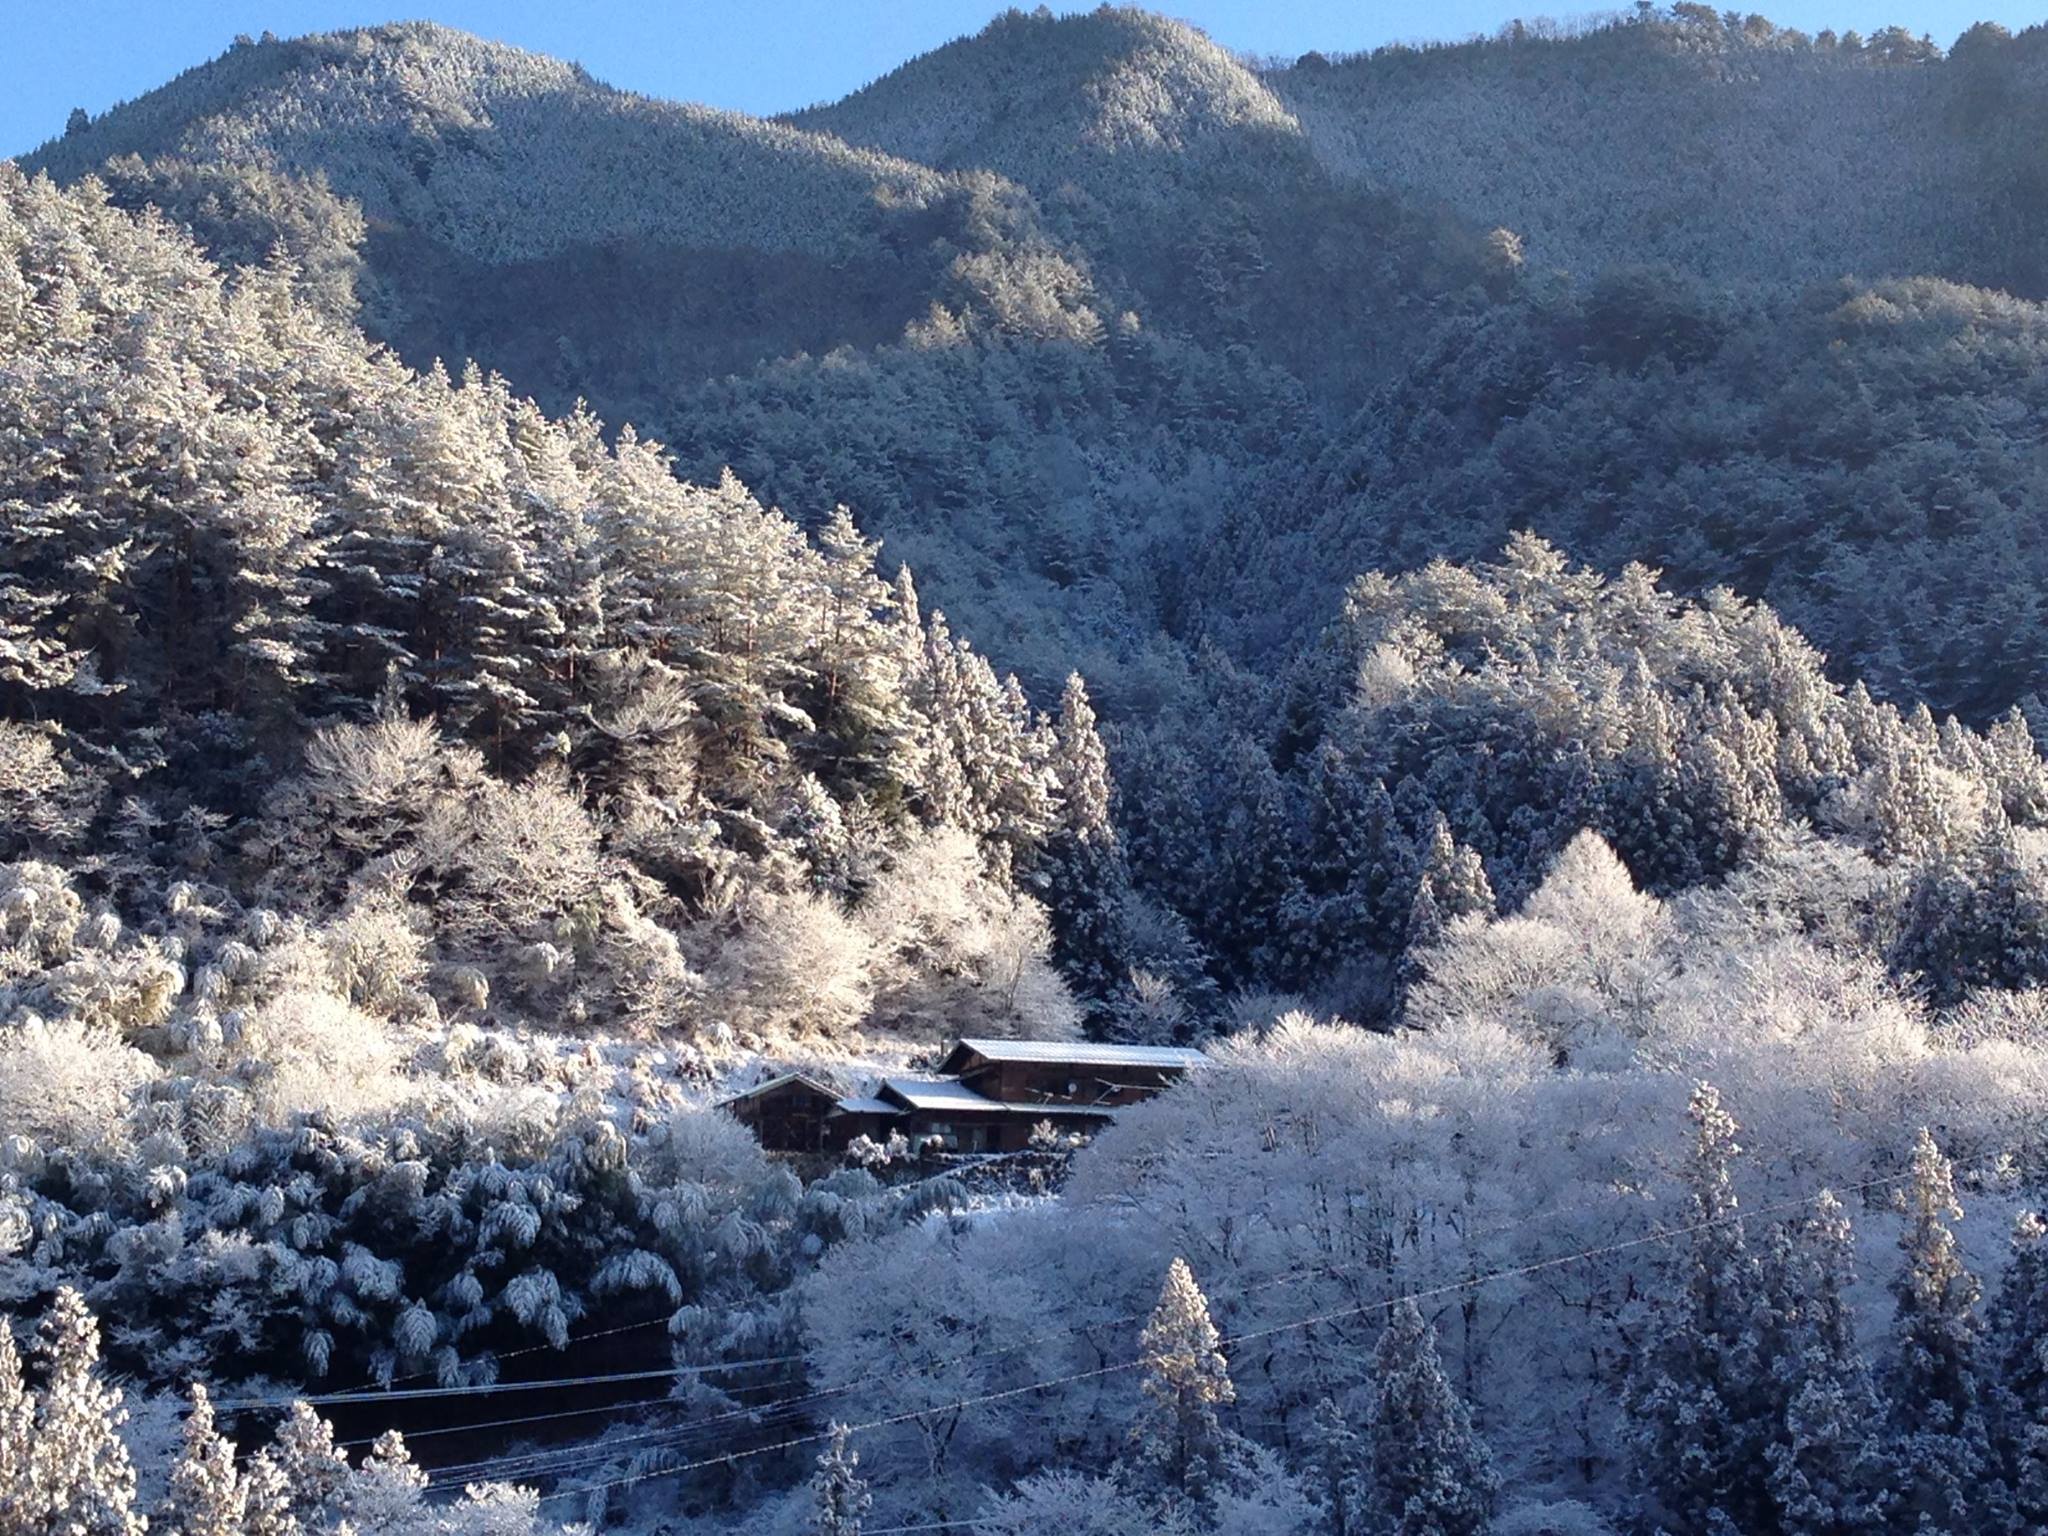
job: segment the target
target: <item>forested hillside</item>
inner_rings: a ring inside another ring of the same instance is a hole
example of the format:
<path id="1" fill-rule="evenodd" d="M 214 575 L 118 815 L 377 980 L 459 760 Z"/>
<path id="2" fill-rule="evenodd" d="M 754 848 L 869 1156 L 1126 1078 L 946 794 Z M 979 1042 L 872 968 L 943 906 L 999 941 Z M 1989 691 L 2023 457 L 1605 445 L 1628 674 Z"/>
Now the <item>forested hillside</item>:
<path id="1" fill-rule="evenodd" d="M 770 121 L 632 96 L 561 63 L 421 22 L 236 47 L 0 169 L 0 1348 L 0 1536 L 526 1536 L 575 1530 L 1016 1536 L 1849 1536 L 2045 1529 L 2048 1086 L 2048 644 L 2039 31 L 1811 36 L 1689 5 L 1456 45 L 1256 62 L 1148 13 L 1009 14 L 846 97 Z M 771 1154 L 718 1102 L 790 1072 L 861 1105 L 962 1038 L 1202 1047 L 1198 1067 L 1090 1136 L 1043 1124 L 1017 1154 L 860 1136 L 845 1156 Z"/>

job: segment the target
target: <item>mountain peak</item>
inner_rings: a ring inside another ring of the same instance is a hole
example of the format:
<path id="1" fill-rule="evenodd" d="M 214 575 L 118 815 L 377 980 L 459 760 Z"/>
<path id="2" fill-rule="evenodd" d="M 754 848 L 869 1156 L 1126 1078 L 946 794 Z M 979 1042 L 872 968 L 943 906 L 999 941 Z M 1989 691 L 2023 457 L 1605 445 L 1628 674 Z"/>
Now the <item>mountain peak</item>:
<path id="1" fill-rule="evenodd" d="M 1184 23 L 1137 8 L 1104 6 L 1090 13 L 1006 12 L 978 33 L 929 52 L 832 105 L 796 113 L 788 120 L 939 167 L 986 166 L 1030 183 L 1055 173 L 1073 156 L 1102 161 L 1149 153 L 1201 157 L 1215 145 L 1245 132 L 1295 139 L 1301 130 L 1291 114 L 1250 69 L 1200 31 Z"/>

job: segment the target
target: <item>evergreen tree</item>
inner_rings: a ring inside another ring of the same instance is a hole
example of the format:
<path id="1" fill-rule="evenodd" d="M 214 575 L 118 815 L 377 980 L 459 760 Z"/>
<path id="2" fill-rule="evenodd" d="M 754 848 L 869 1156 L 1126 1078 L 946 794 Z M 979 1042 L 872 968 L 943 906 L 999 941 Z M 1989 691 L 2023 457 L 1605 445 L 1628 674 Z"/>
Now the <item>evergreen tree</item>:
<path id="1" fill-rule="evenodd" d="M 1771 1492 L 1785 1536 L 1877 1536 L 1893 1528 L 1895 1498 L 1881 1403 L 1856 1340 L 1846 1293 L 1854 1281 L 1853 1237 L 1846 1211 L 1830 1192 L 1822 1192 L 1811 1216 L 1786 1233 L 1769 1266 L 1775 1320 L 1769 1347 L 1786 1400 L 1783 1430 L 1768 1447 Z"/>
<path id="2" fill-rule="evenodd" d="M 1961 1216 L 1949 1161 L 1924 1127 L 1914 1149 L 1904 1200 L 1906 1223 L 1900 1240 L 1905 1260 L 1893 1290 L 1897 1305 L 1894 1350 L 1886 1378 L 1901 1499 L 1898 1517 L 1901 1526 L 1958 1536 L 1995 1527 L 2006 1501 L 1991 1452 L 1980 1358 L 1979 1283 L 1965 1266 L 1949 1222 Z"/>
<path id="3" fill-rule="evenodd" d="M 1710 1084 L 1700 1083 L 1689 1101 L 1694 1141 L 1683 1171 L 1690 1231 L 1680 1285 L 1656 1317 L 1631 1386 L 1629 1435 L 1638 1485 L 1662 1526 L 1678 1535 L 1766 1531 L 1772 1516 L 1765 1452 L 1778 1420 L 1759 1335 L 1757 1309 L 1763 1294 L 1761 1269 L 1747 1248 L 1731 1177 L 1738 1128 Z"/>
<path id="4" fill-rule="evenodd" d="M 823 559 L 823 596 L 812 688 L 818 770 L 834 781 L 874 785 L 906 782 L 912 774 L 911 754 L 914 730 L 903 692 L 903 651 L 881 619 L 898 601 L 896 593 L 874 573 L 879 545 L 862 537 L 846 508 L 840 505 L 813 538 Z"/>
<path id="5" fill-rule="evenodd" d="M 1325 1396 L 1318 1401 L 1312 1413 L 1309 1431 L 1310 1481 L 1324 1512 L 1328 1531 L 1334 1536 L 1361 1536 L 1368 1530 L 1372 1507 L 1368 1468 L 1364 1444 L 1335 1399 Z"/>
<path id="6" fill-rule="evenodd" d="M 1134 954 L 1131 907 L 1134 897 L 1128 864 L 1111 820 L 1111 781 L 1107 756 L 1096 728 L 1096 717 L 1080 675 L 1069 674 L 1056 723 L 1051 765 L 1059 810 L 1033 879 L 1047 903 L 1062 972 L 1097 1033 L 1116 1033 L 1116 1018 L 1129 990 Z"/>
<path id="7" fill-rule="evenodd" d="M 367 1530 L 401 1529 L 421 1511 L 428 1478 L 414 1465 L 400 1433 L 389 1429 L 378 1436 L 347 1486 L 347 1501 L 350 1517 Z"/>
<path id="8" fill-rule="evenodd" d="M 1991 1312 L 1987 1348 L 1998 1390 L 1996 1426 L 2000 1463 L 2010 1481 L 2018 1516 L 2031 1529 L 2048 1529 L 2048 1226 L 2035 1211 L 2022 1211 L 2014 1221 L 2011 1256 Z"/>
<path id="9" fill-rule="evenodd" d="M 287 1491 L 291 1514 L 310 1525 L 316 1525 L 338 1510 L 351 1473 L 343 1452 L 335 1445 L 331 1426 L 303 1401 L 294 1401 L 275 1435 L 274 1465 Z"/>
<path id="10" fill-rule="evenodd" d="M 35 1402 L 25 1383 L 19 1352 L 10 1325 L 0 1320 L 0 1536 L 29 1536 L 36 1505 L 31 1478 Z"/>
<path id="11" fill-rule="evenodd" d="M 45 1375 L 31 1448 L 31 1509 L 44 1536 L 138 1536 L 147 1528 L 147 1519 L 135 1511 L 135 1472 L 119 1430 L 128 1417 L 120 1392 L 101 1380 L 98 1324 L 77 1291 L 65 1286 L 59 1290 L 42 1322 L 39 1354 Z"/>
<path id="12" fill-rule="evenodd" d="M 1397 1303 L 1375 1350 L 1371 1386 L 1370 1499 L 1382 1528 L 1396 1536 L 1480 1536 L 1489 1526 L 1499 1483 L 1489 1450 L 1473 1428 L 1469 1411 L 1443 1373 L 1434 1330 L 1411 1298 Z"/>
<path id="13" fill-rule="evenodd" d="M 1159 1300 L 1139 1342 L 1145 1362 L 1142 1388 L 1147 1404 L 1132 1432 L 1140 1460 L 1165 1487 L 1204 1503 L 1218 1480 L 1227 1473 L 1231 1442 L 1218 1417 L 1218 1409 L 1235 1401 L 1235 1391 L 1204 1296 L 1184 1259 L 1177 1257 L 1171 1263 Z"/>
<path id="14" fill-rule="evenodd" d="M 236 1468 L 233 1445 L 216 1429 L 213 1408 L 204 1385 L 196 1382 L 191 1386 L 191 1406 L 184 1425 L 182 1449 L 170 1472 L 168 1494 L 154 1523 L 172 1536 L 244 1536 L 249 1516 L 247 1492 Z"/>
<path id="15" fill-rule="evenodd" d="M 291 1489 L 273 1453 L 264 1449 L 250 1458 L 243 1476 L 246 1536 L 303 1536 L 304 1528 L 293 1512 Z"/>
<path id="16" fill-rule="evenodd" d="M 867 1482 L 858 1475 L 859 1456 L 851 1447 L 850 1433 L 844 1425 L 833 1424 L 826 1450 L 817 1457 L 812 1487 L 816 1513 L 812 1529 L 816 1536 L 860 1536 L 862 1521 L 873 1502 Z"/>
<path id="17" fill-rule="evenodd" d="M 1446 817 L 1439 811 L 1435 816 L 1424 856 L 1424 876 L 1438 915 L 1446 923 L 1465 915 L 1493 916 L 1496 909 L 1495 896 L 1479 855 L 1473 850 L 1456 842 Z"/>

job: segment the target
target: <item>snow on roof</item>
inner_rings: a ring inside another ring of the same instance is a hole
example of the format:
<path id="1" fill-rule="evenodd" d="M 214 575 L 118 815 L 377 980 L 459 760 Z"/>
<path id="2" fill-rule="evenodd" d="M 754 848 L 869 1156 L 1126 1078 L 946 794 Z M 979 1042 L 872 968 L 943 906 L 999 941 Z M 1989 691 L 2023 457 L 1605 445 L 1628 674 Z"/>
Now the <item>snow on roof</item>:
<path id="1" fill-rule="evenodd" d="M 913 1109 L 935 1111 L 945 1110 L 1024 1115 L 1035 1119 L 1076 1116 L 1113 1118 L 1113 1110 L 1055 1102 L 1015 1103 L 990 1099 L 954 1079 L 926 1079 L 892 1078 L 884 1080 L 883 1089 L 897 1095 Z M 888 1105 L 889 1110 L 896 1111 L 898 1106 Z"/>
<path id="2" fill-rule="evenodd" d="M 894 1103 L 874 1097 L 851 1096 L 838 1100 L 835 1108 L 842 1112 L 856 1114 L 882 1114 L 893 1115 L 901 1112 L 901 1107 Z"/>
<path id="3" fill-rule="evenodd" d="M 969 1109 L 989 1111 L 1004 1108 L 1001 1104 L 984 1096 L 955 1079 L 887 1078 L 882 1086 L 916 1109 Z"/>
<path id="4" fill-rule="evenodd" d="M 965 1038 L 957 1044 L 954 1054 L 965 1048 L 990 1061 L 1082 1066 L 1087 1067 L 1144 1066 L 1167 1068 L 1193 1068 L 1206 1064 L 1206 1056 L 1198 1049 L 1059 1041 Z"/>
<path id="5" fill-rule="evenodd" d="M 762 1082 L 750 1088 L 717 1100 L 713 1107 L 723 1107 L 756 1097 L 791 1083 L 800 1083 L 827 1097 L 836 1097 L 835 1091 L 819 1083 L 808 1075 L 798 1072 L 786 1072 Z"/>

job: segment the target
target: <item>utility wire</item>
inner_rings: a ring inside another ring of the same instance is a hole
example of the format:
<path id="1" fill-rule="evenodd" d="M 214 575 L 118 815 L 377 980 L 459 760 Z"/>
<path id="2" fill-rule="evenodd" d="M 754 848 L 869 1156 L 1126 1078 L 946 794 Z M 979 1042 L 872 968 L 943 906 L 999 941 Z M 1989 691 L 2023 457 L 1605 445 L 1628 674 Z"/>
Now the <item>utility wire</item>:
<path id="1" fill-rule="evenodd" d="M 1227 1346 L 1371 1313 L 1388 1311 L 1405 1301 L 1417 1302 L 1653 1245 L 1744 1221 L 1809 1206 L 1832 1191 L 1826 1190 L 1793 1200 L 1658 1230 L 1632 1238 L 1504 1268 L 1361 1305 L 1316 1314 L 1290 1322 L 1231 1335 L 1218 1341 Z M 938 1413 L 954 1412 L 1145 1367 L 1152 1357 L 1142 1357 L 838 1427 L 848 1435 L 893 1426 Z M 827 1429 L 764 1445 L 543 1495 L 542 1502 L 596 1493 L 662 1477 L 671 1477 L 829 1440 L 837 1430 Z M 1845 1186 L 1841 1193 L 1852 1194 L 1909 1180 L 1913 1175 L 1907 1172 Z"/>

